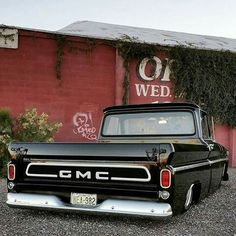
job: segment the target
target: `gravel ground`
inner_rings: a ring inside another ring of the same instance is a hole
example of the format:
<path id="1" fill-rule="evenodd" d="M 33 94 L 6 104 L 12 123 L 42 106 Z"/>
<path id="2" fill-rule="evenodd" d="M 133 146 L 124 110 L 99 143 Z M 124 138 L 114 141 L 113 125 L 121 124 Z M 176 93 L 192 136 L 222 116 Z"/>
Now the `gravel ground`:
<path id="1" fill-rule="evenodd" d="M 166 220 L 137 217 L 110 216 L 100 215 L 84 215 L 36 210 L 16 209 L 8 208 L 5 203 L 6 199 L 6 181 L 0 178 L 0 235 L 77 235 L 122 235 L 172 235 L 189 235 L 223 236 L 225 235 L 236 236 L 236 168 L 229 170 L 230 177 L 230 181 L 226 182 L 222 182 L 221 188 L 207 198 L 202 201 L 197 205 L 193 206 L 189 211 L 181 215 Z"/>

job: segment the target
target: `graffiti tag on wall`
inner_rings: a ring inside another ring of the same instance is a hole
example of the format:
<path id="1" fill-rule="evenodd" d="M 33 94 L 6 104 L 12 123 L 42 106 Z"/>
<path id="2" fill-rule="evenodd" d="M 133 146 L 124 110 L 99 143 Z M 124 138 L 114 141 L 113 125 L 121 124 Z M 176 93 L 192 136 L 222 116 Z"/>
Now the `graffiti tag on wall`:
<path id="1" fill-rule="evenodd" d="M 92 117 L 91 113 L 85 112 L 77 112 L 73 117 L 74 131 L 73 129 L 74 134 L 79 135 L 89 140 L 97 140 L 96 129 L 93 124 Z"/>

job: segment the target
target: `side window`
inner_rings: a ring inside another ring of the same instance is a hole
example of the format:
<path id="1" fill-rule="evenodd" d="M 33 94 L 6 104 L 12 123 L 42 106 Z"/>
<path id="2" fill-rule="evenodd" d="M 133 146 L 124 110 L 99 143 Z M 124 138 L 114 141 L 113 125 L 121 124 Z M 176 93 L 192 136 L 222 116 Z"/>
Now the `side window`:
<path id="1" fill-rule="evenodd" d="M 210 130 L 211 138 L 213 140 L 215 140 L 214 129 L 214 120 L 212 116 L 208 117 L 208 122 Z"/>
<path id="2" fill-rule="evenodd" d="M 206 114 L 202 112 L 201 114 L 201 118 L 202 134 L 204 139 L 210 139 L 212 138 L 211 135 L 208 122 L 207 116 Z"/>
<path id="3" fill-rule="evenodd" d="M 120 128 L 120 122 L 119 118 L 111 116 L 107 116 L 109 117 L 106 117 L 106 122 L 103 124 L 105 124 L 104 128 L 106 135 L 119 135 L 121 133 Z"/>

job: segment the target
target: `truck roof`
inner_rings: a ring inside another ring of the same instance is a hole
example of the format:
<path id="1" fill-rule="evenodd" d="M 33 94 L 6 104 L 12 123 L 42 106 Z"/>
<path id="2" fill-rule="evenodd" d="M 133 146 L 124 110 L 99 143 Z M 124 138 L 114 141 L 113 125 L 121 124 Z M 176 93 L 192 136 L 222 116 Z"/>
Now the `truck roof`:
<path id="1" fill-rule="evenodd" d="M 108 107 L 103 110 L 104 113 L 114 111 L 123 111 L 142 110 L 151 109 L 162 108 L 160 109 L 167 108 L 179 108 L 177 109 L 186 108 L 197 109 L 201 108 L 197 105 L 193 103 L 189 103 L 185 102 L 181 103 L 178 102 L 174 103 L 158 103 L 144 104 L 140 104 L 124 105 L 114 106 Z"/>

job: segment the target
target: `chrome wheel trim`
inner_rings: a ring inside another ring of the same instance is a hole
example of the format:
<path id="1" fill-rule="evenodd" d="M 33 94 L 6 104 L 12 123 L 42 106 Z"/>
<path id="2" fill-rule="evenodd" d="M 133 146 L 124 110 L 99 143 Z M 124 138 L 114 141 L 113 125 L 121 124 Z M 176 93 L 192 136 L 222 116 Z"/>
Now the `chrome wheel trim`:
<path id="1" fill-rule="evenodd" d="M 193 188 L 194 184 L 192 184 L 188 190 L 186 197 L 185 206 L 184 204 L 185 210 L 189 209 L 190 205 L 191 207 L 193 196 Z"/>

